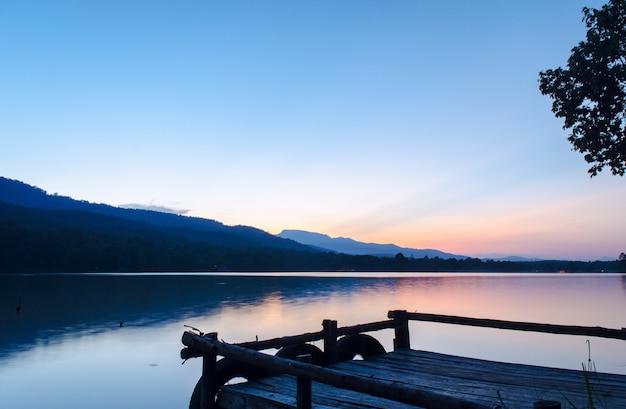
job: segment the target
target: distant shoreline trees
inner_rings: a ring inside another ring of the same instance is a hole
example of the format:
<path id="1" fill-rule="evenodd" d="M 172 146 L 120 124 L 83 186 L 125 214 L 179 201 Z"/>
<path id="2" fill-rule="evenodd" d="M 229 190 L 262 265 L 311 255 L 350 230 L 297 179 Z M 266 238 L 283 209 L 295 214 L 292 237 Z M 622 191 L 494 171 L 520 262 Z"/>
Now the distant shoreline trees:
<path id="1" fill-rule="evenodd" d="M 502 261 L 473 258 L 407 257 L 400 253 L 392 257 L 381 257 L 366 255 L 352 255 L 324 252 L 254 230 L 243 230 L 245 234 L 237 235 L 240 229 L 209 231 L 180 227 L 169 227 L 108 216 L 83 210 L 62 210 L 36 209 L 13 205 L 0 201 L 0 273 L 144 272 L 332 272 L 339 271 L 384 272 L 556 272 L 563 270 L 569 272 L 626 271 L 624 260 L 606 261 L 587 262 L 565 261 Z M 259 235 L 259 240 L 252 240 Z M 261 240 L 267 237 L 272 240 Z"/>
<path id="2" fill-rule="evenodd" d="M 74 227 L 56 227 L 26 226 L 20 223 L 3 220 L 0 224 L 0 273 L 145 272 L 225 272 L 229 271 L 246 272 L 276 271 L 323 272 L 347 271 L 370 272 L 557 272 L 563 270 L 567 272 L 611 272 L 624 271 L 623 261 L 529 261 L 521 262 L 468 259 L 415 258 L 398 255 L 394 257 L 358 256 L 325 252 L 307 252 L 285 249 L 259 248 L 236 248 L 224 247 L 146 232 L 135 233 L 123 232 L 105 232 Z"/>

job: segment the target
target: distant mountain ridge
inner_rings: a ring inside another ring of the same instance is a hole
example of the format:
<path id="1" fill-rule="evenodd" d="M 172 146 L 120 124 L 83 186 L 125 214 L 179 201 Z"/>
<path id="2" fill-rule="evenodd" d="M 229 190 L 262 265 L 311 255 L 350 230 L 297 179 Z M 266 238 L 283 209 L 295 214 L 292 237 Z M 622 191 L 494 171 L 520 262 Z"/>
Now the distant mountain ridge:
<path id="1" fill-rule="evenodd" d="M 465 259 L 469 257 L 465 256 L 452 254 L 433 249 L 419 249 L 405 248 L 392 244 L 387 244 L 365 243 L 342 237 L 332 238 L 328 235 L 300 230 L 284 230 L 276 236 L 283 238 L 293 240 L 302 244 L 314 247 L 322 250 L 353 255 L 368 255 L 382 257 L 393 257 L 401 252 L 405 257 L 422 258 L 427 257 L 431 258 L 438 257 L 442 259 Z"/>
<path id="2" fill-rule="evenodd" d="M 326 235 L 288 229 L 281 234 L 307 243 L 275 236 L 256 228 L 244 226 L 227 226 L 213 220 L 202 219 L 143 209 L 128 209 L 76 200 L 68 197 L 48 194 L 44 190 L 18 181 L 0 177 L 0 273 L 111 272 L 158 272 L 295 271 L 351 271 L 374 272 L 437 271 L 506 272 L 551 272 L 560 271 L 577 272 L 624 271 L 624 262 L 616 261 L 596 262 L 554 261 L 503 261 L 466 257 L 429 249 L 425 250 L 409 249 L 390 244 L 361 243 L 351 239 L 341 238 L 332 239 Z"/>
<path id="3" fill-rule="evenodd" d="M 312 248 L 294 241 L 280 238 L 256 228 L 245 226 L 228 226 L 213 220 L 184 216 L 150 210 L 121 208 L 103 204 L 97 204 L 58 195 L 52 195 L 41 189 L 16 180 L 0 177 L 0 201 L 12 205 L 41 210 L 85 212 L 139 223 L 145 229 L 154 229 L 171 235 L 178 236 L 197 241 L 202 241 L 212 244 L 236 247 L 264 247 L 282 249 L 291 249 L 307 251 L 314 251 Z M 89 222 L 102 224 L 101 220 Z M 85 216 L 76 216 L 84 221 Z"/>

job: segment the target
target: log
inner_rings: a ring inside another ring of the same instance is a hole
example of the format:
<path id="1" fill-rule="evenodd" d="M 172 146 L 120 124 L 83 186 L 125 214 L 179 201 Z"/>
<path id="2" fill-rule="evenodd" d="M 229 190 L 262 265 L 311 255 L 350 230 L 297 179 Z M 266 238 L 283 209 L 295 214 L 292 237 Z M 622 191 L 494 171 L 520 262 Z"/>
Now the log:
<path id="1" fill-rule="evenodd" d="M 218 354 L 268 369 L 341 388 L 346 389 L 417 406 L 427 409 L 492 409 L 491 406 L 472 401 L 464 400 L 453 396 L 435 393 L 401 385 L 396 382 L 390 381 L 377 380 L 300 362 L 280 358 L 262 353 L 236 345 L 227 344 L 215 339 L 209 339 L 190 332 L 184 332 L 182 339 L 183 344 L 209 354 Z"/>
<path id="2" fill-rule="evenodd" d="M 242 347 L 258 351 L 273 348 L 279 349 L 280 348 L 289 345 L 311 342 L 323 339 L 324 335 L 324 331 L 319 331 L 317 332 L 305 333 L 300 335 L 279 337 L 261 341 L 254 341 L 239 343 L 235 345 L 243 346 Z"/>
<path id="3" fill-rule="evenodd" d="M 279 337 L 261 341 L 252 341 L 235 344 L 240 346 L 258 351 L 273 348 L 278 349 L 287 345 L 311 342 L 324 339 L 326 331 L 322 331 L 306 333 L 292 336 Z M 337 328 L 336 332 L 336 336 L 341 336 L 392 328 L 394 327 L 394 322 L 390 320 L 376 322 L 356 325 Z"/>
<path id="4" fill-rule="evenodd" d="M 337 329 L 337 335 L 340 336 L 357 334 L 365 332 L 371 332 L 386 329 L 394 328 L 394 322 L 391 320 L 380 321 L 371 323 L 361 324 L 350 326 L 345 327 L 341 327 Z"/>
<path id="5" fill-rule="evenodd" d="M 395 311 L 391 311 L 388 313 L 388 317 L 393 319 L 394 325 L 395 336 L 394 341 L 394 350 L 402 349 L 406 349 L 410 348 L 409 324 L 408 323 L 409 320 L 407 311 L 401 310 L 397 310 Z"/>
<path id="6" fill-rule="evenodd" d="M 594 327 L 567 325 L 544 324 L 501 320 L 473 318 L 455 316 L 421 313 L 407 313 L 409 320 L 434 322 L 452 324 L 482 327 L 513 330 L 548 333 L 557 334 L 590 336 L 626 340 L 626 328 L 618 329 L 614 329 L 599 327 Z M 391 311 L 389 314 L 395 313 Z"/>
<path id="7" fill-rule="evenodd" d="M 213 409 L 215 406 L 214 398 L 218 390 L 219 385 L 217 385 L 212 380 L 214 379 L 216 371 L 216 354 L 212 353 L 203 355 L 202 373 L 201 382 L 200 407 L 203 409 Z M 217 338 L 217 333 L 211 333 L 206 336 L 212 339 Z"/>
<path id="8" fill-rule="evenodd" d="M 326 365 L 333 364 L 337 362 L 337 321 L 333 320 L 323 320 L 324 334 L 324 347 L 325 361 Z"/>
<path id="9" fill-rule="evenodd" d="M 296 395 L 297 409 L 312 409 L 312 383 L 310 379 L 300 376 L 297 379 L 297 388 Z M 310 364 L 312 360 L 311 355 L 301 355 L 297 357 L 298 362 L 301 362 Z M 553 409 L 551 408 L 544 408 L 547 409 Z"/>

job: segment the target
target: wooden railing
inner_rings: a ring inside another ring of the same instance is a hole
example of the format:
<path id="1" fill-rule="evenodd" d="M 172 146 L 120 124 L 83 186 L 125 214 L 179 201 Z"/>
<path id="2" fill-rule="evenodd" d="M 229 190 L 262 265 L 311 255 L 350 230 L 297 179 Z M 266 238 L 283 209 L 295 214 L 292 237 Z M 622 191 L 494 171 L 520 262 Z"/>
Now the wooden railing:
<path id="1" fill-rule="evenodd" d="M 493 409 L 492 406 L 426 391 L 389 381 L 348 374 L 326 367 L 265 354 L 258 351 L 274 348 L 278 349 L 286 346 L 323 340 L 324 345 L 325 365 L 335 363 L 337 359 L 337 341 L 339 337 L 387 329 L 394 329 L 394 350 L 410 348 L 409 321 L 426 321 L 440 323 L 558 334 L 581 335 L 626 340 L 626 328 L 618 329 L 518 322 L 409 312 L 400 310 L 395 310 L 388 313 L 389 320 L 338 328 L 337 321 L 323 320 L 323 331 L 235 344 L 229 344 L 218 340 L 217 333 L 204 334 L 187 331 L 183 333 L 182 342 L 186 347 L 181 352 L 181 358 L 203 357 L 200 405 L 202 409 L 209 409 L 215 407 L 215 398 L 221 386 L 215 383 L 217 357 L 221 356 L 256 367 L 260 367 L 277 373 L 295 375 L 298 380 L 297 404 L 299 409 L 311 409 L 311 380 L 337 387 L 426 408 L 450 409 L 455 408 L 478 409 Z"/>
<path id="2" fill-rule="evenodd" d="M 420 313 L 407 313 L 403 311 L 390 311 L 388 314 L 389 318 L 393 318 L 398 314 L 407 314 L 407 319 L 417 321 L 425 321 L 461 325 L 473 326 L 511 330 L 525 331 L 558 334 L 588 336 L 626 340 L 626 328 L 614 329 L 599 327 L 545 324 L 486 319 L 471 318 L 455 316 Z"/>

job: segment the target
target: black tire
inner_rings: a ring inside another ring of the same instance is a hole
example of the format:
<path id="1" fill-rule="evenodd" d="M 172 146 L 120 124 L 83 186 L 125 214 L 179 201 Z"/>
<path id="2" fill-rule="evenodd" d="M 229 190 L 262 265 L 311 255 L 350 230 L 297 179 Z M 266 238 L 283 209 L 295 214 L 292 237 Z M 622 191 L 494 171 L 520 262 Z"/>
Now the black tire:
<path id="1" fill-rule="evenodd" d="M 341 338 L 337 343 L 337 361 L 340 362 L 351 360 L 359 354 L 365 361 L 376 355 L 387 353 L 384 348 L 375 338 L 365 334 L 356 334 L 354 335 L 349 335 Z"/>
<path id="2" fill-rule="evenodd" d="M 263 368 L 246 364 L 242 362 L 231 360 L 233 359 L 225 358 L 216 362 L 216 374 L 215 383 L 220 387 L 235 378 L 244 378 L 248 380 L 252 380 L 270 376 L 269 371 Z M 201 386 L 203 377 L 200 377 L 193 390 L 189 405 L 189 409 L 201 409 Z"/>
<path id="3" fill-rule="evenodd" d="M 309 344 L 302 343 L 298 344 L 289 345 L 282 347 L 276 354 L 276 356 L 283 358 L 294 360 L 300 355 L 304 355 L 308 354 L 311 355 L 311 364 L 317 365 L 324 366 L 326 361 L 324 353 L 317 347 L 313 345 Z"/>

